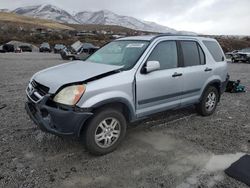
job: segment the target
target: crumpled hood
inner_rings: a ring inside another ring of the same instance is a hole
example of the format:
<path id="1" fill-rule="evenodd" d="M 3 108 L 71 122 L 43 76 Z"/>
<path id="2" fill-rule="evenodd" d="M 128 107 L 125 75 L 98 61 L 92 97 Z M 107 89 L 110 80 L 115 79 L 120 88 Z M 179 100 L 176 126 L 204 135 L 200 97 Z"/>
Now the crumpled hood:
<path id="1" fill-rule="evenodd" d="M 120 66 L 108 65 L 89 62 L 78 61 L 74 61 L 72 62 L 63 64 L 49 68 L 40 71 L 33 76 L 32 79 L 41 84 L 50 88 L 49 93 L 54 93 L 63 85 L 77 82 L 81 82 L 99 75 L 103 74 L 120 69 L 122 67 Z"/>

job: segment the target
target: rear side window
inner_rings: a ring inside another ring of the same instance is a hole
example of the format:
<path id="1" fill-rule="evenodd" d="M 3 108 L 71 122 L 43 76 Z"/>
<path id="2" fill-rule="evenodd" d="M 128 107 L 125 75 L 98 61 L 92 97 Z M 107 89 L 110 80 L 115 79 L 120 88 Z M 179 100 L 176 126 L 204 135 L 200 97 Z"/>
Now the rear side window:
<path id="1" fill-rule="evenodd" d="M 219 62 L 224 61 L 224 55 L 220 47 L 217 42 L 213 41 L 203 41 L 204 45 L 206 46 L 210 53 L 213 57 L 216 62 Z"/>
<path id="2" fill-rule="evenodd" d="M 167 69 L 176 68 L 178 65 L 177 47 L 177 46 L 175 41 L 163 41 L 165 42 L 160 42 L 154 49 L 150 55 L 148 59 L 148 61 L 159 61 L 160 65 L 160 69 Z"/>
<path id="3" fill-rule="evenodd" d="M 197 43 L 198 42 L 192 41 L 182 41 L 180 42 L 181 46 L 183 55 L 184 63 L 184 65 L 185 67 L 190 66 L 194 66 L 198 65 L 205 64 L 205 57 L 204 53 L 201 48 Z"/>

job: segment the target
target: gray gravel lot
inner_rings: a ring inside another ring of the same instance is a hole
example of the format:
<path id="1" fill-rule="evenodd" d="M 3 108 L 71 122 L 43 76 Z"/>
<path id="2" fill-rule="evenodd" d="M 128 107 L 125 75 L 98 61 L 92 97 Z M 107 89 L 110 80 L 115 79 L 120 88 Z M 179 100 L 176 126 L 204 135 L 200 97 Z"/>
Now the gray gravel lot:
<path id="1" fill-rule="evenodd" d="M 62 138 L 41 132 L 27 116 L 24 109 L 25 95 L 25 88 L 31 76 L 41 69 L 66 62 L 61 60 L 59 55 L 32 53 L 25 53 L 21 54 L 0 54 L 0 105 L 7 104 L 5 108 L 0 109 L 0 187 L 115 187 L 143 187 L 147 188 L 160 187 L 243 187 L 247 186 L 225 175 L 223 170 L 245 153 L 250 153 L 250 97 L 249 93 L 232 94 L 228 93 L 224 94 L 215 114 L 210 117 L 202 117 L 196 114 L 192 107 L 180 110 L 161 113 L 145 121 L 135 124 L 129 128 L 126 138 L 119 148 L 113 153 L 100 157 L 91 156 L 85 150 L 82 144 L 77 140 Z M 241 79 L 243 84 L 250 90 L 250 64 L 229 64 L 229 71 L 232 79 Z"/>

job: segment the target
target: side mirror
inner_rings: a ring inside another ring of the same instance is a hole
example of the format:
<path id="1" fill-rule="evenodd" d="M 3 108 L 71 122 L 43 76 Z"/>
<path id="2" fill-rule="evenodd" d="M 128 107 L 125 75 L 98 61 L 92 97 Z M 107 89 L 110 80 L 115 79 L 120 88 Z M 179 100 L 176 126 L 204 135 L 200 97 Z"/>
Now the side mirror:
<path id="1" fill-rule="evenodd" d="M 146 64 L 145 69 L 145 73 L 149 73 L 160 69 L 160 65 L 159 61 L 148 61 Z"/>

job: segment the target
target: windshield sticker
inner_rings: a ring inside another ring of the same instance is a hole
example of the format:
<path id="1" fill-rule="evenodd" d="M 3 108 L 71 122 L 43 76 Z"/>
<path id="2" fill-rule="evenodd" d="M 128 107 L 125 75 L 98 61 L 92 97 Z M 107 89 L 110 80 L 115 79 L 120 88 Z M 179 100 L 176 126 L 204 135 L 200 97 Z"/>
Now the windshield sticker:
<path id="1" fill-rule="evenodd" d="M 128 48 L 141 48 L 145 45 L 142 43 L 132 43 L 130 44 L 129 44 L 125 47 Z"/>

